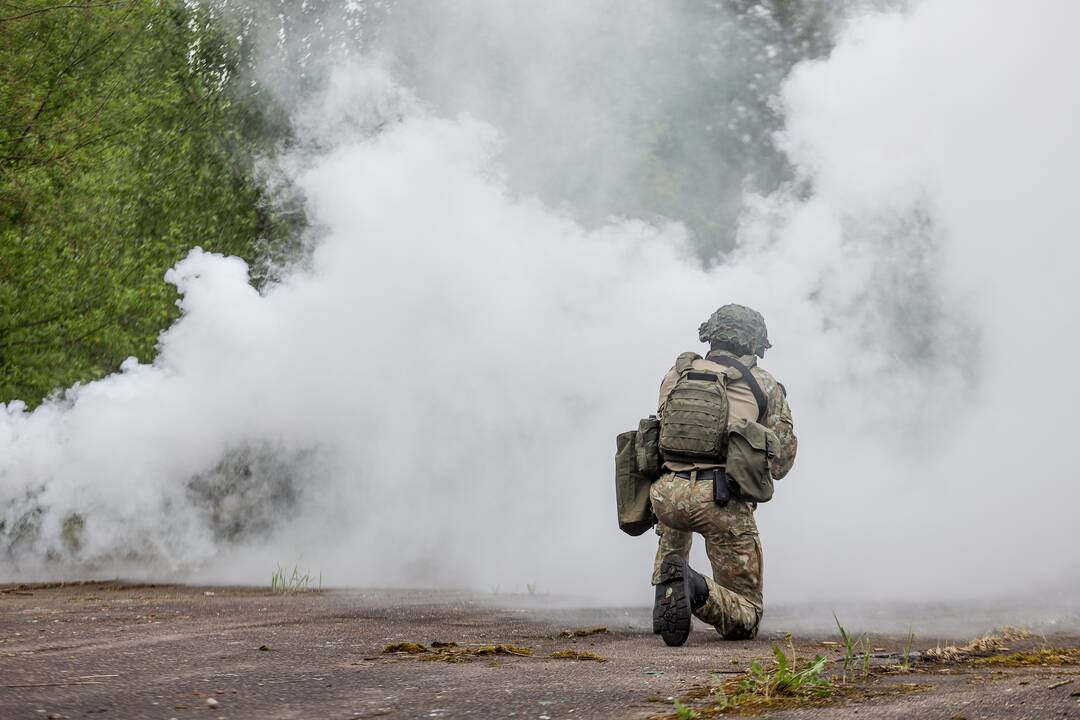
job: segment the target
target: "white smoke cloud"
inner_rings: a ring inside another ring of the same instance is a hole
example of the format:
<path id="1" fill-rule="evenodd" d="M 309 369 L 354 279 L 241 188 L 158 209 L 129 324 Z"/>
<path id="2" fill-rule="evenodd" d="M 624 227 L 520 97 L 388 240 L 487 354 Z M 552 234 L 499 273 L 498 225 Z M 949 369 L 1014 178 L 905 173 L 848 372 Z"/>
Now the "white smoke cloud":
<path id="1" fill-rule="evenodd" d="M 0 509 L 11 549 L 0 562 L 0 579 L 111 572 L 258 582 L 275 564 L 300 557 L 333 584 L 457 586 L 570 592 L 647 603 L 653 537 L 626 539 L 615 528 L 611 474 L 614 435 L 652 411 L 659 380 L 677 353 L 695 348 L 697 323 L 725 301 L 750 303 L 766 315 L 775 347 L 763 363 L 788 386 L 801 444 L 800 457 L 772 503 L 760 508 L 769 600 L 1017 592 L 1069 583 L 1077 570 L 1078 537 L 1072 518 L 1079 494 L 1067 452 L 1076 393 L 1066 372 L 1077 324 L 1070 203 L 1080 142 L 1071 135 L 1080 93 L 1068 77 L 1080 53 L 1067 34 L 1080 9 L 1052 2 L 996 7 L 992 13 L 972 0 L 940 0 L 854 22 L 828 60 L 799 67 L 783 90 L 787 127 L 781 140 L 805 180 L 797 189 L 753 201 L 740 230 L 741 245 L 724 264 L 706 272 L 689 260 L 681 227 L 617 219 L 592 229 L 508 186 L 499 129 L 470 117 L 442 118 L 374 63 L 338 67 L 325 94 L 296 120 L 317 149 L 281 160 L 295 174 L 321 236 L 307 267 L 260 294 L 250 286 L 243 262 L 195 251 L 168 275 L 183 294 L 183 318 L 161 338 L 160 356 L 28 413 L 13 404 L 0 417 Z"/>
<path id="2" fill-rule="evenodd" d="M 928 360 L 891 368 L 888 363 L 909 346 L 894 345 L 883 376 L 864 375 L 865 382 L 826 382 L 831 391 L 822 401 L 798 404 L 805 451 L 782 517 L 763 513 L 766 532 L 805 509 L 796 534 L 819 541 L 801 547 L 798 555 L 774 552 L 773 576 L 793 592 L 826 593 L 818 572 L 863 594 L 922 595 L 1036 592 L 1050 586 L 1075 585 L 1080 535 L 1071 516 L 1080 496 L 1069 460 L 1052 448 L 1068 447 L 1075 424 L 1069 419 L 1078 397 L 1065 372 L 1076 347 L 1077 289 L 1071 279 L 1078 256 L 1070 199 L 1080 145 L 1069 129 L 1078 116 L 1080 93 L 1069 77 L 1080 55 L 1065 29 L 1080 19 L 1080 8 L 1064 3 L 994 4 L 993 8 L 963 0 L 919 3 L 910 13 L 873 16 L 849 27 L 828 61 L 801 66 L 785 86 L 786 148 L 813 185 L 813 197 L 796 212 L 826 218 L 832 229 L 791 229 L 784 241 L 794 247 L 819 246 L 831 237 L 836 274 L 848 276 L 823 288 L 823 295 L 845 285 L 859 303 L 896 291 L 895 279 L 911 266 L 934 297 L 942 318 L 953 318 L 916 349 Z M 910 343 L 928 322 L 923 298 L 913 295 L 901 299 L 890 326 L 870 309 L 855 317 L 869 340 L 891 331 Z M 804 363 L 801 353 L 781 356 L 796 399 L 831 371 Z M 892 423 L 890 454 L 873 439 L 883 428 L 866 425 L 867 407 L 885 400 Z M 859 363 L 871 356 L 865 343 L 832 347 L 832 362 Z"/>

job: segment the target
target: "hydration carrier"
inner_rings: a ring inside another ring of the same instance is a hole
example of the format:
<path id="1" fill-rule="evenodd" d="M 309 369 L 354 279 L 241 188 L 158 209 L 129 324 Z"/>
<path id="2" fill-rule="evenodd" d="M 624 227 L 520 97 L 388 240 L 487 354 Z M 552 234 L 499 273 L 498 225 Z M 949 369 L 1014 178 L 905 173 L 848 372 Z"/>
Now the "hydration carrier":
<path id="1" fill-rule="evenodd" d="M 693 362 L 702 356 L 689 351 L 680 355 L 674 365 L 679 377 L 665 403 L 660 425 L 659 449 L 665 461 L 723 463 L 726 455 L 730 406 L 726 387 L 727 377 L 722 373 L 692 369 Z"/>

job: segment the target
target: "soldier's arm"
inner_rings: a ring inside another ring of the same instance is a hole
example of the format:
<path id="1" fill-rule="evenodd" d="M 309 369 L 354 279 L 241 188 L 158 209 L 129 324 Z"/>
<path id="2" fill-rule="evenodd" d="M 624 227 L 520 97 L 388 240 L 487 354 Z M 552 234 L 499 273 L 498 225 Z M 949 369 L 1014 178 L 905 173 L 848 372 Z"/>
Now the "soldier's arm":
<path id="1" fill-rule="evenodd" d="M 794 430 L 791 411 L 783 386 L 767 373 L 762 372 L 755 374 L 766 393 L 768 401 L 768 412 L 764 424 L 773 431 L 778 441 L 775 455 L 771 467 L 771 474 L 774 479 L 781 479 L 789 472 L 794 462 L 797 451 L 798 443 Z"/>
<path id="2" fill-rule="evenodd" d="M 663 408 L 675 385 L 678 379 L 679 375 L 673 366 L 665 376 L 661 384 L 658 403 L 658 415 L 662 416 Z"/>

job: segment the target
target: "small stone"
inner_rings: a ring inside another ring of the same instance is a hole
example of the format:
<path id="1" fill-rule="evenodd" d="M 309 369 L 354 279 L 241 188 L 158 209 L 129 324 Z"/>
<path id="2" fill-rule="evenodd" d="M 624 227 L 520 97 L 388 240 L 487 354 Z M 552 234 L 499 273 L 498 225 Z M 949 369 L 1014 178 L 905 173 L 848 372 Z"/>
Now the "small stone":
<path id="1" fill-rule="evenodd" d="M 208 697 L 205 702 L 209 708 L 214 708 L 218 707 L 219 703 L 216 699 L 212 697 Z"/>
<path id="2" fill-rule="evenodd" d="M 270 651 L 272 650 L 272 646 L 268 644 L 264 644 L 264 645 L 259 646 L 258 650 L 261 651 Z"/>

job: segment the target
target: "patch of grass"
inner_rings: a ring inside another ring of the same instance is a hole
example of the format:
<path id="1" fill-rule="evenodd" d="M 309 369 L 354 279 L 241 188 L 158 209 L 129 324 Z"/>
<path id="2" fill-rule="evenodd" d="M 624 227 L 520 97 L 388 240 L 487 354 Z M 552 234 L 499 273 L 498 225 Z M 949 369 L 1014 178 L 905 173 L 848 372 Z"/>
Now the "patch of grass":
<path id="1" fill-rule="evenodd" d="M 591 628 L 569 631 L 564 631 L 560 633 L 560 637 L 567 638 L 580 638 L 587 637 L 608 632 L 607 627 L 595 627 Z"/>
<path id="2" fill-rule="evenodd" d="M 506 644 L 500 644 L 496 645 L 491 645 L 465 648 L 465 653 L 479 656 L 502 655 L 530 656 L 533 654 L 531 648 Z"/>
<path id="3" fill-rule="evenodd" d="M 701 714 L 677 700 L 674 700 L 675 716 L 678 720 L 694 720 L 700 717 Z"/>
<path id="4" fill-rule="evenodd" d="M 789 653 L 785 653 L 778 645 L 773 646 L 773 662 L 767 668 L 762 662 L 754 661 L 746 673 L 734 678 L 718 673 L 713 675 L 711 684 L 692 689 L 680 698 L 673 712 L 651 716 L 652 720 L 681 720 L 680 704 L 699 718 L 710 718 L 726 714 L 750 715 L 781 710 L 825 706 L 840 698 L 851 701 L 866 701 L 926 691 L 933 688 L 928 684 L 905 683 L 893 684 L 847 684 L 828 677 L 830 661 L 818 654 L 812 660 L 799 661 L 793 642 L 788 635 Z M 853 668 L 857 669 L 858 661 L 866 663 L 867 649 L 874 649 L 864 641 L 858 645 L 852 641 Z"/>
<path id="5" fill-rule="evenodd" d="M 271 592 L 277 594 L 290 594 L 302 592 L 316 591 L 321 592 L 322 588 L 322 573 L 318 573 L 317 585 L 313 583 L 310 573 L 302 571 L 298 562 L 290 571 L 280 565 L 272 573 Z"/>
<path id="6" fill-rule="evenodd" d="M 914 644 L 915 634 L 909 630 L 909 632 L 899 664 L 898 669 L 903 672 L 909 672 L 912 668 L 912 661 L 913 657 L 912 650 Z"/>
<path id="7" fill-rule="evenodd" d="M 756 660 L 751 664 L 749 673 L 740 681 L 736 697 L 743 696 L 749 697 L 758 696 L 765 700 L 780 696 L 798 696 L 829 697 L 833 691 L 833 683 L 823 675 L 827 661 L 823 656 L 818 655 L 800 669 L 792 643 L 790 659 L 779 646 L 773 644 L 773 653 L 776 660 L 776 668 L 770 671 L 765 670 Z"/>
<path id="8" fill-rule="evenodd" d="M 834 611 L 833 615 L 835 623 L 839 631 L 842 645 L 844 649 L 843 670 L 845 678 L 847 673 L 853 666 L 855 659 L 855 651 L 854 653 L 855 639 L 846 630 L 841 624 Z"/>
<path id="9" fill-rule="evenodd" d="M 1080 647 L 1073 648 L 1053 649 L 1046 649 L 1025 653 L 1017 652 L 1005 655 L 997 655 L 972 659 L 972 664 L 980 666 L 989 666 L 1012 667 L 1040 665 L 1050 666 L 1067 665 L 1080 665 Z"/>
<path id="10" fill-rule="evenodd" d="M 689 692 L 686 698 L 706 701 L 711 704 L 695 709 L 699 716 L 708 716 L 736 711 L 759 710 L 828 702 L 834 691 L 834 683 L 824 675 L 828 662 L 823 656 L 817 654 L 811 662 L 799 663 L 792 643 L 789 657 L 778 645 L 773 645 L 774 666 L 767 669 L 758 661 L 752 662 L 748 672 L 738 678 L 726 679 L 721 675 L 714 676 L 712 685 Z"/>
<path id="11" fill-rule="evenodd" d="M 1031 637 L 1031 633 L 1023 628 L 1008 626 L 993 631 L 989 634 L 972 641 L 962 646 L 949 646 L 933 648 L 922 653 L 922 658 L 928 661 L 945 662 L 958 662 L 984 656 L 992 655 L 1006 649 L 1005 644 L 1010 641 L 1027 639 Z"/>
<path id="12" fill-rule="evenodd" d="M 383 652 L 387 654 L 394 653 L 418 654 L 428 652 L 428 648 L 423 643 L 409 642 L 398 642 L 386 645 Z"/>
<path id="13" fill-rule="evenodd" d="M 433 641 L 429 647 L 420 642 L 401 642 L 388 644 L 383 650 L 383 654 L 390 654 L 414 656 L 417 660 L 456 663 L 479 657 L 510 656 L 528 657 L 533 655 L 531 648 L 504 644 L 473 646 L 465 646 L 452 642 Z"/>
<path id="14" fill-rule="evenodd" d="M 607 662 L 606 658 L 591 652 L 584 652 L 573 650 L 564 650 L 550 653 L 552 658 L 561 659 L 579 660 L 601 662 L 599 663 Z"/>
<path id="15" fill-rule="evenodd" d="M 694 697 L 691 693 L 683 697 L 688 701 L 703 702 L 708 704 L 694 705 L 691 709 L 701 718 L 710 718 L 726 715 L 755 715 L 804 708 L 820 708 L 839 700 L 858 703 L 898 697 L 933 690 L 934 685 L 926 683 L 897 683 L 870 687 L 846 686 L 837 685 L 834 692 L 826 698 L 812 695 L 776 696 L 766 699 L 759 696 L 746 697 L 736 694 L 728 695 L 722 687 L 699 688 L 700 695 Z M 652 720 L 678 720 L 677 713 L 648 716 Z"/>
<path id="16" fill-rule="evenodd" d="M 848 632 L 842 625 L 834 612 L 834 620 L 838 629 L 844 650 L 842 682 L 847 682 L 848 673 L 854 671 L 860 663 L 864 679 L 870 674 L 870 665 L 872 657 L 872 644 L 870 638 L 865 634 L 857 638 Z"/>

